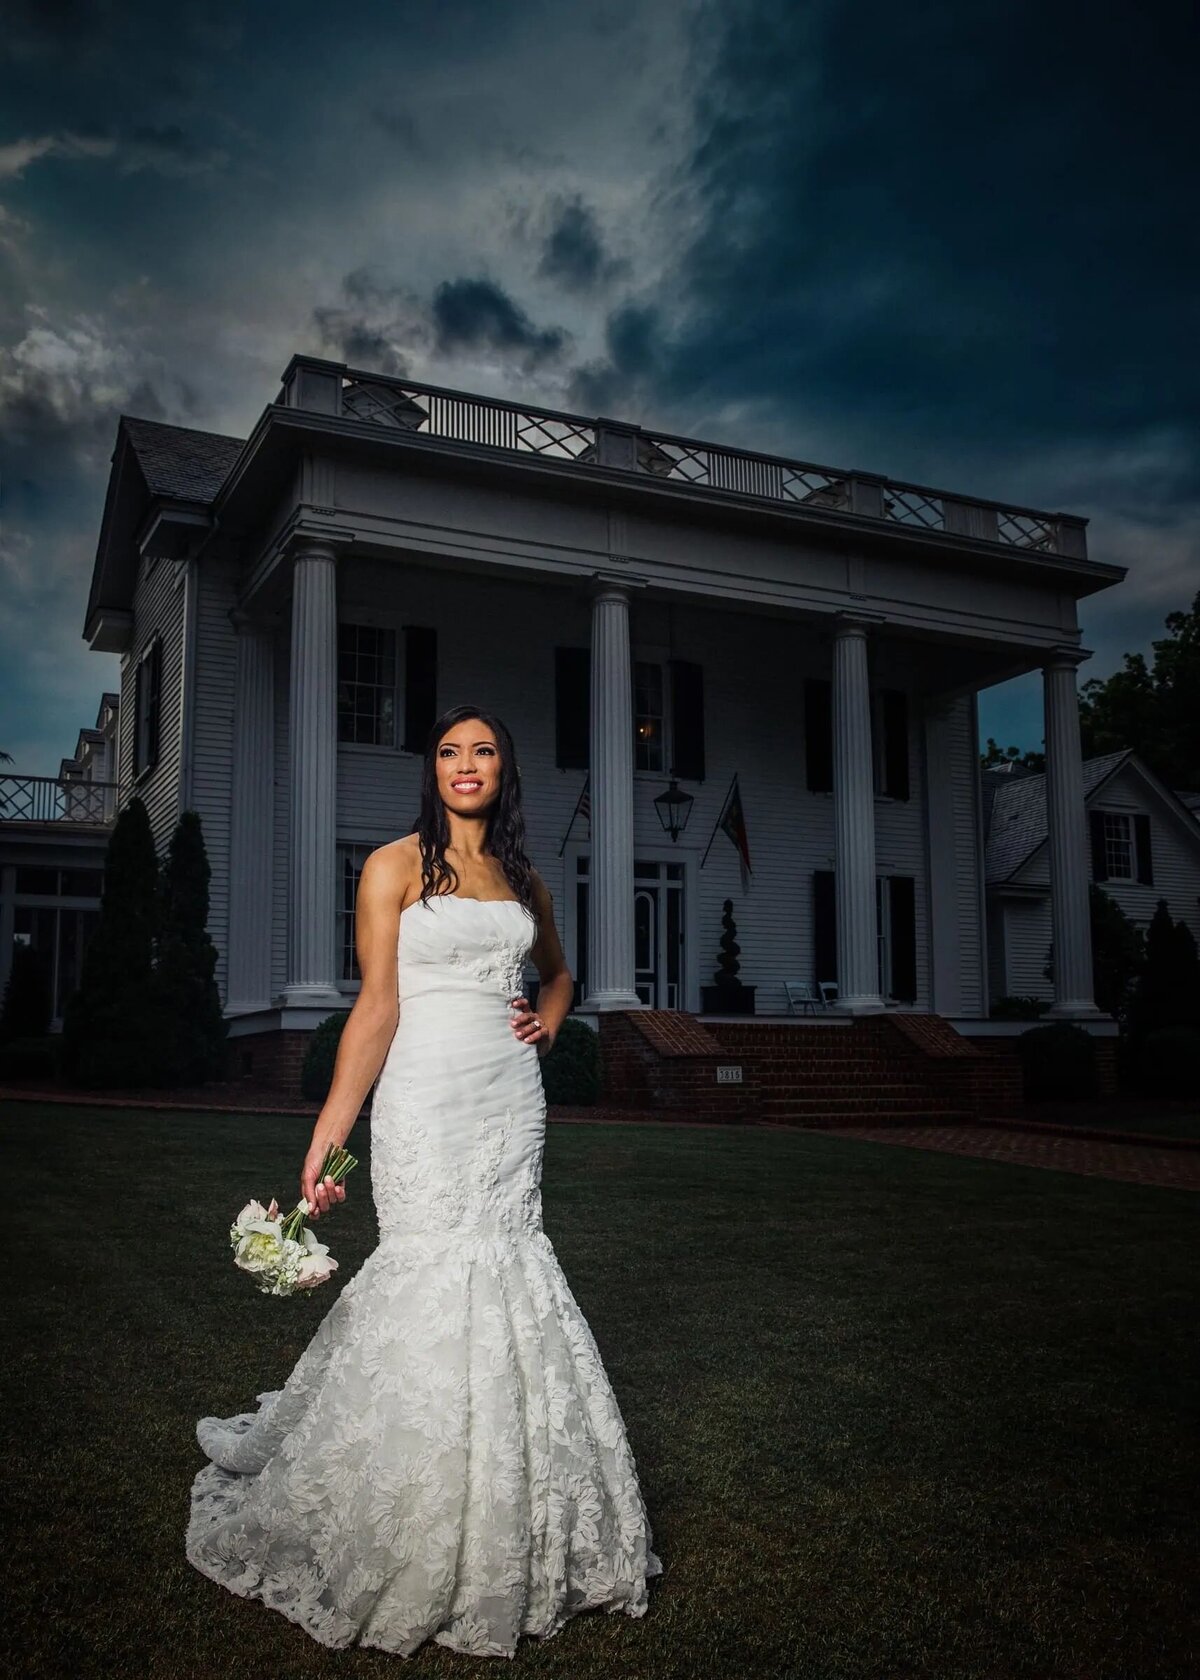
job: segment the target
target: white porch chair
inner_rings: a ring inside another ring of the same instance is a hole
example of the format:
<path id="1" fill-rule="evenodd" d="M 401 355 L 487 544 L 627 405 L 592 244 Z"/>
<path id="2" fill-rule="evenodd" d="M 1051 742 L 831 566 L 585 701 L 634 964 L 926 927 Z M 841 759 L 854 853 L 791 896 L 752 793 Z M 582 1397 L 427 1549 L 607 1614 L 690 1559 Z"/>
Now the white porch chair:
<path id="1" fill-rule="evenodd" d="M 826 1008 L 826 1002 L 817 984 L 809 981 L 785 979 L 784 984 L 789 1013 L 815 1013 Z"/>

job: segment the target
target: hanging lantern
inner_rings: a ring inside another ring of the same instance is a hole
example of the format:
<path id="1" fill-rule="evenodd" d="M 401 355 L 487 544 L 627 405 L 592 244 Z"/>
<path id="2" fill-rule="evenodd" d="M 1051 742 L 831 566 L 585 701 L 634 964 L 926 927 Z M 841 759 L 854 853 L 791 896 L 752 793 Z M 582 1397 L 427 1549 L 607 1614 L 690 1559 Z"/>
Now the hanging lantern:
<path id="1" fill-rule="evenodd" d="M 655 798 L 654 803 L 664 830 L 668 833 L 674 843 L 686 826 L 694 800 L 692 796 L 679 788 L 676 778 L 672 778 L 667 790 Z"/>

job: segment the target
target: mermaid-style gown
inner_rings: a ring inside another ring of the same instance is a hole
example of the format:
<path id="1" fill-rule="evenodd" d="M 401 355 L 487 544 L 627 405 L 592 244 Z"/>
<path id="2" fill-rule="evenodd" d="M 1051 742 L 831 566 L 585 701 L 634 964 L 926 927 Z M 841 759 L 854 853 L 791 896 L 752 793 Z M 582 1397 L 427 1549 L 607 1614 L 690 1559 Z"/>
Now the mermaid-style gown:
<path id="1" fill-rule="evenodd" d="M 641 1617 L 647 1608 L 647 1578 L 661 1573 L 622 1417 L 594 1341 L 542 1226 L 540 1190 L 546 1108 L 538 1052 L 511 1033 L 509 1000 L 520 993 L 534 924 L 519 902 L 443 895 L 402 912 L 398 952 L 399 1021 L 373 1095 L 370 1180 L 382 1239 L 331 1308 L 282 1389 L 260 1395 L 258 1412 L 200 1420 L 197 1439 L 211 1462 L 195 1478 L 185 1549 L 194 1566 L 238 1595 L 260 1598 L 330 1648 L 359 1643 L 408 1656 L 428 1638 L 467 1654 L 513 1656 L 519 1635 L 553 1636 L 574 1613 L 596 1606 Z"/>

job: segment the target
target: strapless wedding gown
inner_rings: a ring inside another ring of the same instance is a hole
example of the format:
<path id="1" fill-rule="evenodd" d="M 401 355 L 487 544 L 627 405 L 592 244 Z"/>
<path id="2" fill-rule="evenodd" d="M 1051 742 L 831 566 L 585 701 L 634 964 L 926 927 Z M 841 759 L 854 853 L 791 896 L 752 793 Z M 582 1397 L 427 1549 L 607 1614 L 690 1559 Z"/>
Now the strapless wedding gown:
<path id="1" fill-rule="evenodd" d="M 465 1654 L 512 1656 L 520 1634 L 549 1637 L 577 1612 L 596 1606 L 641 1617 L 647 1608 L 647 1578 L 661 1574 L 624 1424 L 593 1337 L 542 1227 L 540 1190 L 546 1107 L 538 1051 L 511 1033 L 509 999 L 518 995 L 535 928 L 520 902 L 445 895 L 403 911 L 398 944 L 399 1023 L 377 1083 L 371 1113 L 371 1184 L 382 1239 L 327 1314 L 282 1389 L 258 1395 L 258 1411 L 198 1422 L 198 1442 L 211 1461 L 195 1478 L 185 1550 L 197 1569 L 238 1595 L 259 1598 L 330 1648 L 358 1644 L 408 1655 L 429 1638 Z"/>

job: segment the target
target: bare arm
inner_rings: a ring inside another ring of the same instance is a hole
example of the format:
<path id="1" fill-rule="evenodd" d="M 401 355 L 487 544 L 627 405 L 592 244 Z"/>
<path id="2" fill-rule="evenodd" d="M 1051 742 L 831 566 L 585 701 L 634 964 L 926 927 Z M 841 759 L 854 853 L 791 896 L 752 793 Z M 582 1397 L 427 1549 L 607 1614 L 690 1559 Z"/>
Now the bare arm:
<path id="1" fill-rule="evenodd" d="M 514 1000 L 518 1007 L 512 1018 L 513 1031 L 525 1042 L 535 1042 L 540 1055 L 545 1055 L 552 1046 L 562 1022 L 572 1007 L 575 981 L 566 965 L 553 914 L 552 896 L 536 870 L 533 877 L 534 897 L 539 919 L 539 932 L 530 954 L 539 972 L 538 1006 L 536 1012 L 529 1009 L 528 1000 L 523 997 Z"/>
<path id="2" fill-rule="evenodd" d="M 329 1145 L 343 1145 L 352 1130 L 364 1100 L 380 1071 L 398 1023 L 397 982 L 397 944 L 405 875 L 395 853 L 382 848 L 367 858 L 359 880 L 355 905 L 356 952 L 361 976 L 361 989 L 345 1023 L 339 1043 L 330 1091 L 318 1116 L 302 1172 L 301 1193 L 313 1208 L 313 1220 L 345 1197 L 345 1186 L 317 1182 L 317 1175 Z"/>

